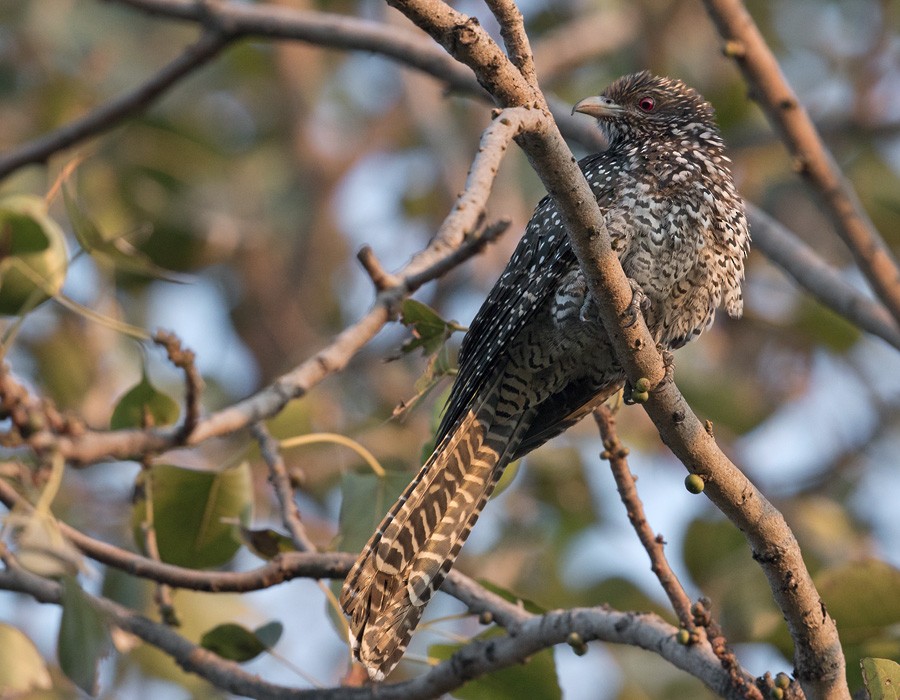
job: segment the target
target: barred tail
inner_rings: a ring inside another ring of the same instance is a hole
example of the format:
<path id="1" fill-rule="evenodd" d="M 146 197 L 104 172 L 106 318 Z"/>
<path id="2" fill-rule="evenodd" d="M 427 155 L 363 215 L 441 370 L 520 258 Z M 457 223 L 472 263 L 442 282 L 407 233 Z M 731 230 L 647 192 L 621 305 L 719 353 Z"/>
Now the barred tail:
<path id="1" fill-rule="evenodd" d="M 513 454 L 532 417 L 523 397 L 523 385 L 502 373 L 484 393 L 476 408 L 470 411 L 441 443 L 381 523 L 347 577 L 341 595 L 341 604 L 350 619 L 350 640 L 355 656 L 365 665 L 372 679 L 381 680 L 396 666 L 405 650 L 426 605 L 445 578 L 502 472 Z"/>

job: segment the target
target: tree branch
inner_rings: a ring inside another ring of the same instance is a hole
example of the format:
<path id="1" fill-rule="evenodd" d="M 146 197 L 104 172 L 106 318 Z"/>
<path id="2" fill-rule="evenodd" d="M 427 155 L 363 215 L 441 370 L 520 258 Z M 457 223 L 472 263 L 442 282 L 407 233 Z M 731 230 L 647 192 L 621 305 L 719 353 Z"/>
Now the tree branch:
<path id="1" fill-rule="evenodd" d="M 747 202 L 747 210 L 752 229 L 754 246 L 798 284 L 809 292 L 815 299 L 859 328 L 881 338 L 896 348 L 900 350 L 900 329 L 886 308 L 878 302 L 866 296 L 850 284 L 844 277 L 794 234 L 757 206 Z"/>
<path id="2" fill-rule="evenodd" d="M 775 125 L 794 160 L 795 169 L 804 175 L 820 194 L 838 227 L 838 231 L 878 296 L 890 311 L 896 322 L 900 325 L 900 268 L 859 201 L 849 182 L 843 175 L 819 136 L 816 128 L 782 73 L 777 61 L 741 0 L 704 0 L 705 5 L 725 43 L 725 53 L 735 60 L 771 122 Z"/>
<path id="3" fill-rule="evenodd" d="M 795 647 L 796 674 L 810 697 L 848 698 L 842 651 L 833 619 L 827 614 L 804 563 L 797 542 L 782 515 L 725 456 L 692 411 L 672 381 L 664 381 L 665 367 L 642 318 L 629 326 L 627 310 L 633 294 L 614 250 L 601 214 L 589 186 L 553 122 L 548 117 L 536 128 L 517 139 L 531 160 L 549 193 L 555 200 L 583 272 L 617 356 L 633 385 L 643 377 L 652 389 L 645 407 L 664 441 L 689 470 L 704 477 L 708 497 L 743 532 L 767 578 L 774 598 L 785 616 Z M 535 105 L 546 111 L 542 96 L 528 88 L 521 76 L 493 89 L 513 68 L 479 25 L 435 0 L 394 1 L 395 5 L 475 71 L 480 81 L 504 106 Z"/>
<path id="4" fill-rule="evenodd" d="M 175 59 L 138 87 L 105 103 L 94 111 L 26 144 L 11 150 L 0 157 L 0 180 L 26 164 L 42 163 L 55 153 L 110 129 L 126 117 L 141 112 L 170 87 L 214 58 L 236 36 L 221 29 L 205 31 L 197 41 L 189 46 Z"/>

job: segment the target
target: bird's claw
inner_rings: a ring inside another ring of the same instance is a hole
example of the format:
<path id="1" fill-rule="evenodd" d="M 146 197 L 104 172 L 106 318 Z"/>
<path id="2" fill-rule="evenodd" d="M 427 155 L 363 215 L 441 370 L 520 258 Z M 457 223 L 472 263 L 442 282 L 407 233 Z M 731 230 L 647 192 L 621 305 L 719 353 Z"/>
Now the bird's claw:
<path id="1" fill-rule="evenodd" d="M 632 298 L 627 308 L 623 313 L 623 317 L 627 319 L 624 327 L 629 328 L 635 325 L 638 319 L 638 314 L 649 309 L 650 303 L 649 299 L 640 286 L 633 278 L 627 278 L 632 291 Z"/>

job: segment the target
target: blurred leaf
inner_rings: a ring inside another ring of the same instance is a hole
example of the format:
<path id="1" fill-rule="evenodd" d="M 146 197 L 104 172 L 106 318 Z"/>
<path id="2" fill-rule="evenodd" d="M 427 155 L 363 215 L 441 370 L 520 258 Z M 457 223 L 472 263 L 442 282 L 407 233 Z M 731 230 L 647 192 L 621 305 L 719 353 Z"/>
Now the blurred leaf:
<path id="1" fill-rule="evenodd" d="M 295 551 L 292 541 L 288 536 L 269 528 L 257 529 L 250 529 L 238 523 L 234 523 L 237 527 L 238 537 L 240 541 L 259 557 L 268 560 L 282 553 Z"/>
<path id="2" fill-rule="evenodd" d="M 780 646 L 785 630 L 781 615 L 775 606 L 764 574 L 753 560 L 752 555 L 741 533 L 729 521 L 697 519 L 688 525 L 683 544 L 683 559 L 692 578 L 720 611 L 717 615 L 731 641 L 767 640 Z"/>
<path id="3" fill-rule="evenodd" d="M 533 655 L 522 665 L 508 667 L 471 681 L 452 692 L 453 697 L 463 700 L 520 700 L 524 698 L 539 698 L 543 700 L 550 700 L 563 697 L 559 686 L 553 652 L 551 647 Z M 447 660 L 467 643 L 459 644 L 436 644 L 428 647 L 428 656 L 440 660 Z M 476 641 L 506 636 L 505 632 L 499 628 L 493 627 L 475 636 Z"/>
<path id="4" fill-rule="evenodd" d="M 81 554 L 60 531 L 59 524 L 51 514 L 34 511 L 26 515 L 18 515 L 14 516 L 16 526 L 15 533 L 16 553 L 18 560 L 22 567 L 40 576 L 51 578 L 76 575 L 81 563 Z"/>
<path id="5" fill-rule="evenodd" d="M 870 559 L 846 563 L 820 572 L 814 579 L 820 595 L 830 615 L 835 619 L 846 659 L 848 680 L 852 691 L 861 689 L 863 682 L 860 660 L 867 657 L 880 657 L 895 658 L 900 657 L 900 637 L 897 633 L 900 617 L 900 570 L 882 561 Z"/>
<path id="6" fill-rule="evenodd" d="M 68 264 L 64 233 L 58 224 L 48 215 L 43 198 L 27 195 L 18 195 L 0 199 L 0 314 L 13 315 L 26 312 L 58 293 L 64 283 Z"/>
<path id="7" fill-rule="evenodd" d="M 630 580 L 619 577 L 610 577 L 580 592 L 575 602 L 576 605 L 593 606 L 605 604 L 617 609 L 641 612 L 653 612 L 668 620 L 674 620 L 674 614 L 668 606 L 662 604 L 648 596 L 640 587 Z"/>
<path id="8" fill-rule="evenodd" d="M 544 608 L 531 600 L 519 596 L 508 590 L 485 579 L 479 579 L 478 583 L 486 589 L 507 601 L 517 605 L 521 605 L 523 609 L 530 613 L 540 615 L 548 611 Z"/>
<path id="9" fill-rule="evenodd" d="M 868 658 L 861 659 L 861 665 L 864 684 L 870 700 L 900 700 L 900 664 L 888 659 Z"/>
<path id="10" fill-rule="evenodd" d="M 344 551 L 356 552 L 361 550 L 375 531 L 390 507 L 408 485 L 412 477 L 408 472 L 386 471 L 384 477 L 371 473 L 347 473 L 343 476 L 341 484 L 342 501 L 339 518 L 339 527 L 340 549 Z"/>
<path id="11" fill-rule="evenodd" d="M 63 197 L 68 217 L 78 244 L 84 251 L 90 254 L 97 249 L 101 249 L 108 243 L 99 228 L 92 219 L 81 207 L 72 193 L 69 185 L 65 182 L 62 187 Z"/>
<path id="12" fill-rule="evenodd" d="M 111 642 L 107 624 L 99 612 L 95 609 L 74 578 L 68 577 L 62 580 L 62 604 L 63 612 L 58 637 L 57 650 L 60 666 L 64 672 L 79 688 L 92 695 L 97 693 L 97 673 L 99 661 L 111 651 Z"/>
<path id="13" fill-rule="evenodd" d="M 400 321 L 412 330 L 414 337 L 403 344 L 401 348 L 402 353 L 409 353 L 420 347 L 426 355 L 436 352 L 445 341 L 456 331 L 466 330 L 454 322 L 446 321 L 427 305 L 413 299 L 407 299 L 402 303 Z"/>
<path id="14" fill-rule="evenodd" d="M 817 588 L 830 613 L 837 621 L 842 643 L 846 645 L 861 642 L 881 633 L 892 625 L 900 624 L 900 571 L 886 563 L 878 560 L 870 559 L 848 563 L 823 571 L 816 579 Z"/>
<path id="15" fill-rule="evenodd" d="M 719 572 L 720 562 L 734 553 L 746 550 L 746 542 L 739 530 L 726 520 L 717 520 L 695 519 L 689 524 L 684 538 L 682 555 L 686 566 L 692 578 L 701 586 Z"/>
<path id="16" fill-rule="evenodd" d="M 0 201 L 0 260 L 13 255 L 22 255 L 46 250 L 50 244 L 50 239 L 48 234 L 37 220 L 29 214 L 14 210 L 7 209 L 4 201 Z M 39 200 L 35 197 L 35 206 Z"/>
<path id="17" fill-rule="evenodd" d="M 201 636 L 200 645 L 223 658 L 242 663 L 253 659 L 265 651 L 272 648 L 280 637 L 283 628 L 280 622 L 273 621 L 255 631 L 251 631 L 237 623 L 226 623 L 218 625 Z M 262 630 L 263 638 L 258 634 Z"/>
<path id="18" fill-rule="evenodd" d="M 63 184 L 62 189 L 68 216 L 77 240 L 82 249 L 100 264 L 107 265 L 119 271 L 180 283 L 186 282 L 186 278 L 155 264 L 149 257 L 126 241 L 122 235 L 106 237 L 95 222 L 84 210 L 71 192 L 69 184 Z"/>
<path id="19" fill-rule="evenodd" d="M 251 514 L 253 492 L 249 466 L 245 461 L 238 466 L 218 471 L 200 471 L 164 464 L 155 465 L 148 471 L 152 490 L 153 518 L 160 557 L 164 562 L 198 569 L 223 565 L 231 559 L 240 547 L 240 542 L 234 537 L 231 523 L 236 519 L 247 523 Z M 136 542 L 143 548 L 143 524 L 146 519 L 146 473 L 140 473 L 136 487 L 137 498 L 132 511 L 132 527 Z"/>
<path id="20" fill-rule="evenodd" d="M 814 301 L 807 295 L 802 295 L 801 302 L 792 325 L 792 331 L 799 333 L 808 342 L 818 345 L 823 345 L 838 353 L 844 352 L 854 345 L 861 336 L 861 331 L 845 319 L 829 309 Z"/>
<path id="21" fill-rule="evenodd" d="M 178 419 L 180 411 L 178 403 L 168 395 L 156 389 L 150 381 L 144 368 L 141 380 L 123 395 L 117 403 L 110 420 L 110 429 L 117 430 L 131 428 L 157 427 L 174 424 Z"/>
<path id="22" fill-rule="evenodd" d="M 0 656 L 0 688 L 13 693 L 50 688 L 53 683 L 46 664 L 33 642 L 20 629 L 0 622 L 0 648 L 3 652 Z"/>
<path id="23" fill-rule="evenodd" d="M 273 620 L 255 629 L 253 634 L 269 649 L 274 648 L 282 636 L 284 627 L 280 621 Z"/>

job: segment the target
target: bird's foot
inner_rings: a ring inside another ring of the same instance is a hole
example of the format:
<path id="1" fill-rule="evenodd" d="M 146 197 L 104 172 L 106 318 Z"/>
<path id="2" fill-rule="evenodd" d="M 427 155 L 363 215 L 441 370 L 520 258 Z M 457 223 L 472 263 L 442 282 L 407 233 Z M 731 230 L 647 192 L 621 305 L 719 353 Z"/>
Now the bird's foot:
<path id="1" fill-rule="evenodd" d="M 661 383 L 674 380 L 675 361 L 674 354 L 669 350 L 661 345 L 658 345 L 657 348 L 662 357 L 664 369 L 664 377 Z"/>
<path id="2" fill-rule="evenodd" d="M 632 298 L 627 308 L 623 313 L 623 318 L 627 319 L 625 325 L 626 328 L 632 327 L 638 321 L 638 314 L 649 309 L 650 305 L 650 301 L 636 280 L 629 277 L 628 281 L 632 291 Z"/>

